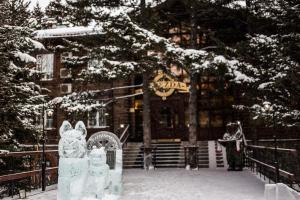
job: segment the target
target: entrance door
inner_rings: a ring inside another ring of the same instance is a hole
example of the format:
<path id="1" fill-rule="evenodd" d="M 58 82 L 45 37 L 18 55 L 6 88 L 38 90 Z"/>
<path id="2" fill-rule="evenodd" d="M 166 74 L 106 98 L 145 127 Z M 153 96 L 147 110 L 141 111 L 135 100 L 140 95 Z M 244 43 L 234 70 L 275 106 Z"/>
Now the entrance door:
<path id="1" fill-rule="evenodd" d="M 182 139 L 184 133 L 183 128 L 184 130 L 184 120 L 183 101 L 179 100 L 155 100 L 151 102 L 151 112 L 152 110 L 151 118 L 152 138 L 155 139 Z"/>

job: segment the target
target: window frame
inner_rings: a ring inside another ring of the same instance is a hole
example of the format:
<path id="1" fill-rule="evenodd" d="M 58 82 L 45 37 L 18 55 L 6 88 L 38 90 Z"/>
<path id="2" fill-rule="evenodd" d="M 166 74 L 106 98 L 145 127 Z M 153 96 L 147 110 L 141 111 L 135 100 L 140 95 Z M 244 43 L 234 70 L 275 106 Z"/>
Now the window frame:
<path id="1" fill-rule="evenodd" d="M 36 55 L 36 61 L 37 59 L 36 66 L 36 67 L 38 71 L 42 72 L 43 75 L 42 76 L 41 81 L 46 81 L 53 80 L 54 78 L 54 54 L 52 53 L 48 53 L 46 54 L 40 54 Z M 52 63 L 50 73 L 46 71 L 43 71 L 43 57 L 46 55 L 50 55 L 52 56 L 51 60 L 52 58 Z"/>
<path id="2" fill-rule="evenodd" d="M 107 124 L 107 114 L 106 110 L 107 110 L 105 106 L 102 107 L 96 110 L 90 111 L 89 110 L 88 115 L 87 122 L 88 128 L 108 128 L 109 126 Z M 96 125 L 90 125 L 90 113 L 92 112 L 96 112 L 96 117 L 95 115 L 96 121 Z M 100 112 L 102 113 L 104 120 L 105 125 L 100 125 Z M 98 104 L 99 104 L 99 101 L 95 102 Z M 100 111 L 101 110 L 103 111 Z"/>
<path id="3" fill-rule="evenodd" d="M 44 116 L 43 113 L 40 114 L 42 115 L 37 115 L 36 117 L 36 121 L 35 126 L 41 129 L 43 128 L 43 121 L 44 123 L 44 129 L 47 130 L 51 130 L 56 129 L 54 125 L 54 110 L 50 109 L 48 109 L 44 111 Z M 52 121 L 51 125 L 53 126 L 49 127 L 48 128 L 47 123 L 50 118 Z M 50 111 L 52 111 L 53 112 L 51 116 L 50 117 L 47 113 Z M 41 116 L 42 116 L 43 114 L 44 120 Z"/>

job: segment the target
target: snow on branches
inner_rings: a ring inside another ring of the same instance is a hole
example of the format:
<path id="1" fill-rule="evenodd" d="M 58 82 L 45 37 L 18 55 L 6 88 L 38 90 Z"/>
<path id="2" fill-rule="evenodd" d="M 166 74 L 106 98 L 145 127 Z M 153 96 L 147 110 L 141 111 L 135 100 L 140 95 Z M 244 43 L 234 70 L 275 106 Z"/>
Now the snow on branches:
<path id="1" fill-rule="evenodd" d="M 244 97 L 249 100 L 242 106 L 238 106 L 237 108 L 250 111 L 254 114 L 254 119 L 264 119 L 268 122 L 267 118 L 270 117 L 270 113 L 263 108 L 267 101 L 271 104 L 277 119 L 276 123 L 285 126 L 299 126 L 300 124 L 296 121 L 300 121 L 299 108 L 296 103 L 300 100 L 299 94 L 300 88 L 296 86 L 300 85 L 299 63 L 289 56 L 288 51 L 280 35 L 273 35 L 269 36 L 258 34 L 248 38 L 248 43 L 243 47 L 244 49 L 240 51 L 241 55 L 241 59 L 248 61 L 252 66 L 243 69 L 244 73 L 251 77 L 254 81 L 250 84 L 244 86 L 243 91 L 245 92 Z"/>
<path id="2" fill-rule="evenodd" d="M 35 50 L 44 48 L 42 44 L 29 38 L 30 32 L 27 28 L 3 25 L 0 29 L 0 50 L 1 54 L 0 61 L 0 76 L 1 80 L 0 87 L 0 98 L 1 106 L 0 111 L 1 125 L 0 123 L 1 130 L 0 143 L 6 142 L 11 143 L 18 142 L 18 138 L 15 138 L 15 131 L 36 131 L 33 124 L 40 103 L 44 100 L 44 96 L 40 95 L 41 90 L 40 86 L 35 83 L 35 81 L 38 77 L 37 71 L 33 69 L 36 59 L 30 55 Z"/>

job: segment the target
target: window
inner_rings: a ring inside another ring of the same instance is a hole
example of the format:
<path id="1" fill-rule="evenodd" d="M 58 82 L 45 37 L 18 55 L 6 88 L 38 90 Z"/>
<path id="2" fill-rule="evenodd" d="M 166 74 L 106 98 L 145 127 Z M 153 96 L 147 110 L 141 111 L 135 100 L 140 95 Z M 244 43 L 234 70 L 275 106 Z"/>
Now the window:
<path id="1" fill-rule="evenodd" d="M 54 123 L 53 114 L 53 110 L 48 109 L 50 110 L 45 110 L 44 112 L 44 128 L 47 129 L 53 129 L 54 127 L 53 121 Z M 35 125 L 40 128 L 42 128 L 43 126 L 42 112 L 40 112 L 41 114 L 37 116 L 36 115 Z"/>
<path id="2" fill-rule="evenodd" d="M 199 124 L 201 128 L 208 128 L 209 126 L 209 111 L 200 111 L 199 114 Z"/>
<path id="3" fill-rule="evenodd" d="M 61 84 L 60 86 L 60 90 L 61 94 L 68 94 L 72 92 L 72 84 L 68 83 L 69 84 Z"/>
<path id="4" fill-rule="evenodd" d="M 54 59 L 54 54 L 39 54 L 41 55 L 37 55 L 37 70 L 41 71 L 43 74 L 42 80 L 49 80 L 53 79 L 53 75 Z"/>
<path id="5" fill-rule="evenodd" d="M 222 113 L 219 111 L 215 111 L 211 113 L 211 127 L 223 127 L 223 120 Z"/>
<path id="6" fill-rule="evenodd" d="M 89 127 L 97 127 L 97 111 L 91 111 L 90 113 L 89 111 L 88 119 L 88 123 Z"/>
<path id="7" fill-rule="evenodd" d="M 101 108 L 96 109 L 98 110 L 90 111 L 88 114 L 88 127 L 91 128 L 103 128 L 107 127 L 107 118 L 108 114 L 105 107 L 101 107 Z"/>
<path id="8" fill-rule="evenodd" d="M 63 52 L 61 55 L 61 63 L 63 63 L 67 58 L 71 58 L 73 54 L 71 53 L 73 52 Z"/>
<path id="9" fill-rule="evenodd" d="M 67 68 L 61 68 L 60 71 L 60 78 L 71 78 L 72 77 L 71 73 L 71 69 Z"/>

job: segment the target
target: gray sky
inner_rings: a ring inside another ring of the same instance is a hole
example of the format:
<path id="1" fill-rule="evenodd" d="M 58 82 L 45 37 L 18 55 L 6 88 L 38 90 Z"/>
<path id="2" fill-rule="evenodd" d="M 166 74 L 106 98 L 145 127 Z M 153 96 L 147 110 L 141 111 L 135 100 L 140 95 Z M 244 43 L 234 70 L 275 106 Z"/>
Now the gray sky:
<path id="1" fill-rule="evenodd" d="M 30 9 L 31 9 L 35 6 L 38 1 L 40 5 L 43 9 L 48 5 L 48 4 L 50 0 L 28 0 L 32 3 L 30 5 Z"/>

